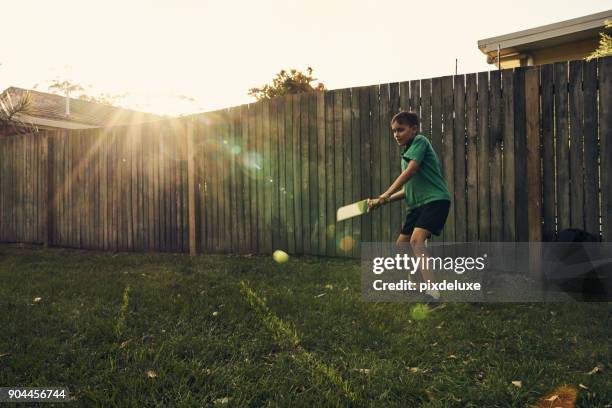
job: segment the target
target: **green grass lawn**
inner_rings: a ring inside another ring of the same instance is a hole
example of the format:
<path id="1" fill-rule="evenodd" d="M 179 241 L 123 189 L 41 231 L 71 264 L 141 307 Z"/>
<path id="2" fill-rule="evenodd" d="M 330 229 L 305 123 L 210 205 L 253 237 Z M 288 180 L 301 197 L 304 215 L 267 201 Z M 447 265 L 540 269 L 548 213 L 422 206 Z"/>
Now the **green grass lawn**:
<path id="1" fill-rule="evenodd" d="M 0 386 L 68 386 L 75 406 L 232 406 L 527 407 L 558 386 L 568 383 L 578 390 L 578 407 L 612 407 L 612 304 L 471 304 L 449 303 L 420 320 L 413 320 L 408 303 L 368 303 L 361 301 L 359 263 L 355 260 L 297 257 L 280 266 L 269 257 L 205 256 L 194 257 L 166 254 L 114 254 L 58 249 L 0 247 Z M 588 374 L 597 364 L 604 364 L 603 372 Z"/>

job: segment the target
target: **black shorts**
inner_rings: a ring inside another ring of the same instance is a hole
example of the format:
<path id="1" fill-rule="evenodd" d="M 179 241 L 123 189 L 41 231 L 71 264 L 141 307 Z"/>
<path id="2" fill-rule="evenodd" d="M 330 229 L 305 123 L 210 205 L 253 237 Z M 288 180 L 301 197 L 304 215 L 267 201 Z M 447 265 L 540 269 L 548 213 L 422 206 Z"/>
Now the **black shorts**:
<path id="1" fill-rule="evenodd" d="M 437 201 L 433 201 L 413 209 L 407 214 L 406 219 L 400 234 L 411 235 L 415 227 L 416 228 L 422 228 L 427 230 L 438 237 L 443 228 L 449 212 L 450 205 L 450 201 L 446 200 L 441 200 Z"/>

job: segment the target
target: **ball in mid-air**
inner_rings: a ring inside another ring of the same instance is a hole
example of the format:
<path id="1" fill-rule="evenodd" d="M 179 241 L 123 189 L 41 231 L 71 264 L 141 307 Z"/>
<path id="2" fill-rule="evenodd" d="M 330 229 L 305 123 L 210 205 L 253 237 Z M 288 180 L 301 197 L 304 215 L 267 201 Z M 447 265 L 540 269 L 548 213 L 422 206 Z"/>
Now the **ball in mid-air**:
<path id="1" fill-rule="evenodd" d="M 412 307 L 412 308 L 410 312 L 411 317 L 415 320 L 424 320 L 427 316 L 429 312 L 429 308 L 427 305 L 423 304 L 417 304 Z"/>
<path id="2" fill-rule="evenodd" d="M 281 250 L 275 250 L 273 254 L 273 258 L 277 263 L 281 264 L 287 262 L 289 259 L 289 255 L 285 252 Z"/>

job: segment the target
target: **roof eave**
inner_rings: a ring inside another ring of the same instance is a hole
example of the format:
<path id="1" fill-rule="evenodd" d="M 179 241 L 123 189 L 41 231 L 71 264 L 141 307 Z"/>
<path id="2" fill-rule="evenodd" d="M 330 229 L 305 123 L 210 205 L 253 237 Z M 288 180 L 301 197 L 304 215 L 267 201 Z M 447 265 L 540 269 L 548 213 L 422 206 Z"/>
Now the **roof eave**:
<path id="1" fill-rule="evenodd" d="M 584 36 L 584 32 L 600 30 L 605 25 L 605 21 L 612 18 L 612 10 L 602 12 L 556 23 L 517 32 L 489 38 L 478 41 L 478 48 L 485 54 L 497 51 L 498 47 L 502 50 L 513 48 L 515 51 L 522 46 L 536 43 L 559 37 L 566 37 L 570 41 L 574 38 L 579 39 Z"/>

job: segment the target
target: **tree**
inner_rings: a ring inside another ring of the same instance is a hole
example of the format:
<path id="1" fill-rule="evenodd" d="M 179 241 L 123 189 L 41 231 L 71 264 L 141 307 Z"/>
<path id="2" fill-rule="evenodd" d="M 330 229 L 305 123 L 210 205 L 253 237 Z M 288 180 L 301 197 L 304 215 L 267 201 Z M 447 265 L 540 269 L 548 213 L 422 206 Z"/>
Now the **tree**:
<path id="1" fill-rule="evenodd" d="M 589 62 L 591 59 L 604 57 L 608 56 L 612 56 L 612 35 L 605 33 L 600 33 L 600 40 L 599 47 L 585 59 Z M 605 29 L 612 29 L 612 20 L 608 20 L 605 24 Z"/>
<path id="2" fill-rule="evenodd" d="M 62 94 L 69 97 L 71 93 L 79 92 L 80 94 L 75 98 L 86 101 L 98 103 L 110 106 L 117 106 L 120 99 L 124 98 L 128 94 L 126 93 L 118 95 L 103 93 L 96 96 L 89 95 L 84 93 L 85 89 L 86 88 L 81 85 L 68 80 L 61 81 L 57 79 L 49 82 L 48 90 L 56 94 Z"/>
<path id="3" fill-rule="evenodd" d="M 271 84 L 267 84 L 260 88 L 250 88 L 249 95 L 254 97 L 259 101 L 274 98 L 272 97 L 308 92 L 325 91 L 324 84 L 319 82 L 315 88 L 310 83 L 318 79 L 312 77 L 313 68 L 308 67 L 306 74 L 294 69 L 280 71 L 273 80 Z"/>
<path id="4" fill-rule="evenodd" d="M 22 132 L 26 132 L 36 130 L 35 126 L 24 122 L 19 118 L 20 114 L 25 114 L 29 113 L 31 106 L 31 97 L 29 93 L 26 93 L 18 97 L 13 96 L 8 92 L 0 94 L 0 134 L 9 131 L 17 133 Z"/>
<path id="5" fill-rule="evenodd" d="M 22 132 L 27 132 L 32 130 L 33 126 L 23 121 L 19 117 L 20 114 L 26 114 L 30 111 L 31 105 L 31 98 L 29 92 L 17 98 L 12 98 L 10 93 L 7 92 L 0 95 L 0 134 L 7 130 L 17 133 Z"/>

